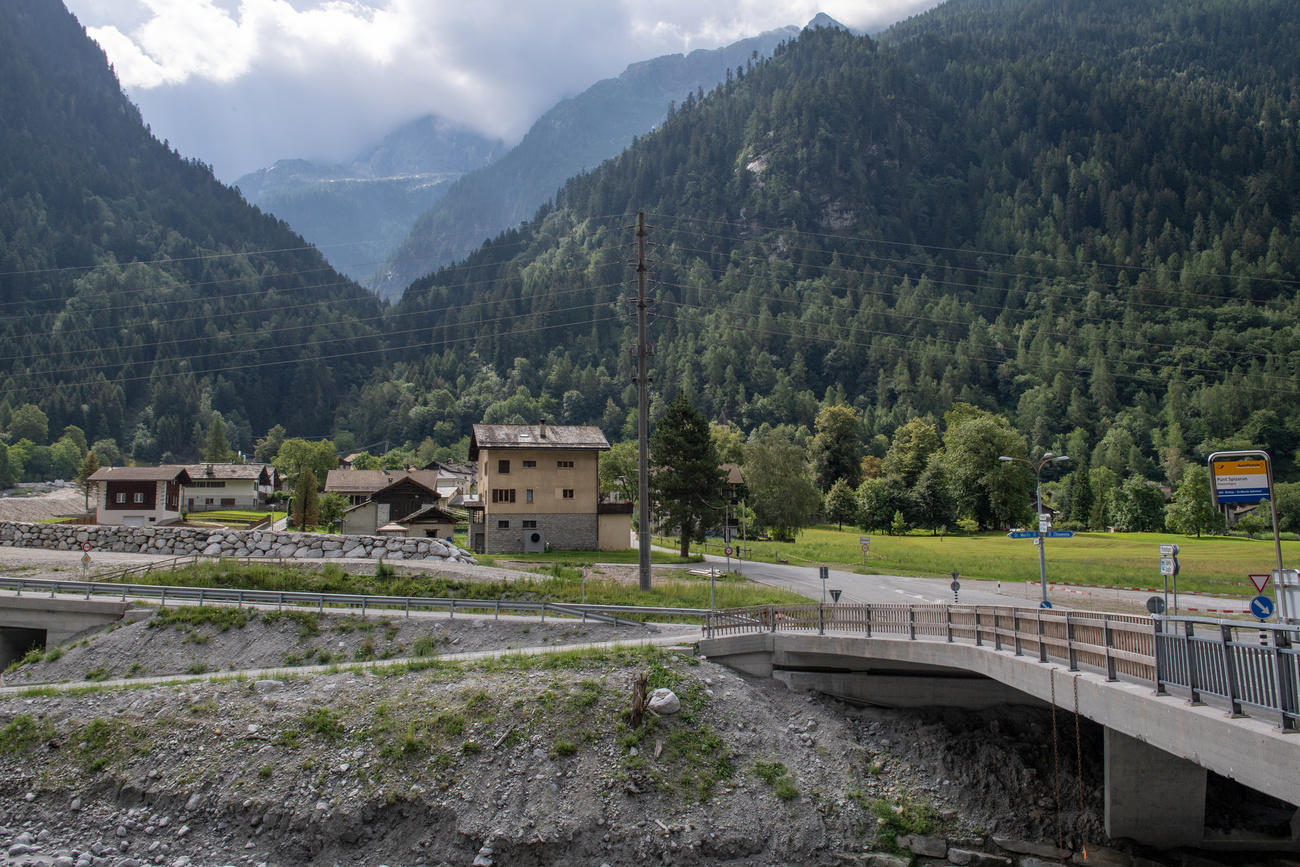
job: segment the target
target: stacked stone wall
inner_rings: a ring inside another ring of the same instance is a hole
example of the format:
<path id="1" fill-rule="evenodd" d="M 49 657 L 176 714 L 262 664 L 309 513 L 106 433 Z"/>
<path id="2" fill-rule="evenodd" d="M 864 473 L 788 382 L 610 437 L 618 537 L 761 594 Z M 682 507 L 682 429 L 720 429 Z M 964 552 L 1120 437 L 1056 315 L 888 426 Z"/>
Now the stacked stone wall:
<path id="1" fill-rule="evenodd" d="M 335 559 L 436 560 L 474 563 L 469 553 L 443 539 L 320 534 L 261 530 L 240 530 L 161 526 L 147 527 L 47 524 L 16 522 L 0 522 L 0 546 L 38 548 L 57 550 L 79 550 L 88 542 L 91 550 L 178 556 L 242 557 L 296 559 Z"/>

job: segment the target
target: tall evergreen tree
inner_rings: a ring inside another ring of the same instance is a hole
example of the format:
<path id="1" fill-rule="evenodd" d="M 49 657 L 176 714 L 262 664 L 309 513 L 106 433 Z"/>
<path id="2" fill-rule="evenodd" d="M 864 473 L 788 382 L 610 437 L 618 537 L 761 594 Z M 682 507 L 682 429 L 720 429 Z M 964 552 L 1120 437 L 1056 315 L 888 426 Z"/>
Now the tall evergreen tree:
<path id="1" fill-rule="evenodd" d="M 662 531 L 680 534 L 680 554 L 688 558 L 691 540 L 703 541 L 705 529 L 722 517 L 725 511 L 724 475 L 706 418 L 693 407 L 684 395 L 680 395 L 668 404 L 649 441 L 651 472 L 649 482 L 651 504 Z"/>

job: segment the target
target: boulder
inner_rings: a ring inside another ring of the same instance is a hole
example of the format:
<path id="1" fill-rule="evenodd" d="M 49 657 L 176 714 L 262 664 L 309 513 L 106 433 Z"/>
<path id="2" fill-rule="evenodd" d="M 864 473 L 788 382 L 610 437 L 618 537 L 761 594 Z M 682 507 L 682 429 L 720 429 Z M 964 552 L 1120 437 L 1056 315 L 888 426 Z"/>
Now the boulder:
<path id="1" fill-rule="evenodd" d="M 649 696 L 647 706 L 649 710 L 660 716 L 672 715 L 680 712 L 681 708 L 680 698 L 669 688 L 657 688 Z"/>

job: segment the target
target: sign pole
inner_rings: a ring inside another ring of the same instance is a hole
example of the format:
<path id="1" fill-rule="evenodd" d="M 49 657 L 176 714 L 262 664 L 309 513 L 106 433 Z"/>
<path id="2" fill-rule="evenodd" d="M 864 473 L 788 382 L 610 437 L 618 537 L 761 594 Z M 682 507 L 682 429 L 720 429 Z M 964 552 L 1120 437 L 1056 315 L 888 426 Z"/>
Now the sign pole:
<path id="1" fill-rule="evenodd" d="M 1289 610 L 1287 595 L 1281 583 L 1284 574 L 1270 456 L 1263 450 L 1215 451 L 1207 459 L 1210 474 L 1212 499 L 1215 507 L 1225 507 L 1229 503 L 1257 503 L 1265 499 L 1269 500 L 1274 536 L 1276 565 L 1279 582 L 1276 592 L 1279 621 L 1288 621 L 1297 615 Z"/>

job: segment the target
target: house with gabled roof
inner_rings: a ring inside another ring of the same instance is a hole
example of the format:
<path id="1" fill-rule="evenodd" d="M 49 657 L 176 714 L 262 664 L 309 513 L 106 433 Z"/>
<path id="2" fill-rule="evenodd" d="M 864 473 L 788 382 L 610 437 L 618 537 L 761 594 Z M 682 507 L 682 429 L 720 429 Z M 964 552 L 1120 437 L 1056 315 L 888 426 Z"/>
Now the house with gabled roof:
<path id="1" fill-rule="evenodd" d="M 208 462 L 184 466 L 190 479 L 181 495 L 186 512 L 198 512 L 222 509 L 265 509 L 271 494 L 280 488 L 281 478 L 277 469 L 271 465 L 254 463 L 245 464 Z"/>
<path id="2" fill-rule="evenodd" d="M 547 549 L 624 550 L 630 546 L 630 511 L 620 504 L 603 516 L 598 481 L 598 457 L 611 447 L 599 428 L 592 426 L 549 426 L 544 418 L 537 425 L 474 424 L 468 453 L 476 468 L 477 498 L 462 500 L 470 515 L 470 547 L 478 553 L 509 553 L 540 552 Z"/>
<path id="3" fill-rule="evenodd" d="M 172 523 L 181 519 L 181 488 L 191 482 L 185 466 L 167 465 L 156 467 L 101 467 L 88 478 L 96 491 L 96 523 L 109 525 L 144 526 Z"/>
<path id="4" fill-rule="evenodd" d="M 433 485 L 437 480 L 436 474 L 409 473 L 394 471 L 350 471 L 338 470 L 328 473 L 326 491 L 335 492 L 358 498 L 343 514 L 343 533 L 350 535 L 372 535 L 378 533 L 451 539 L 457 519 L 441 506 L 443 499 Z M 381 478 L 389 482 L 373 491 L 368 488 Z M 360 473 L 376 474 L 362 479 L 355 476 Z"/>

